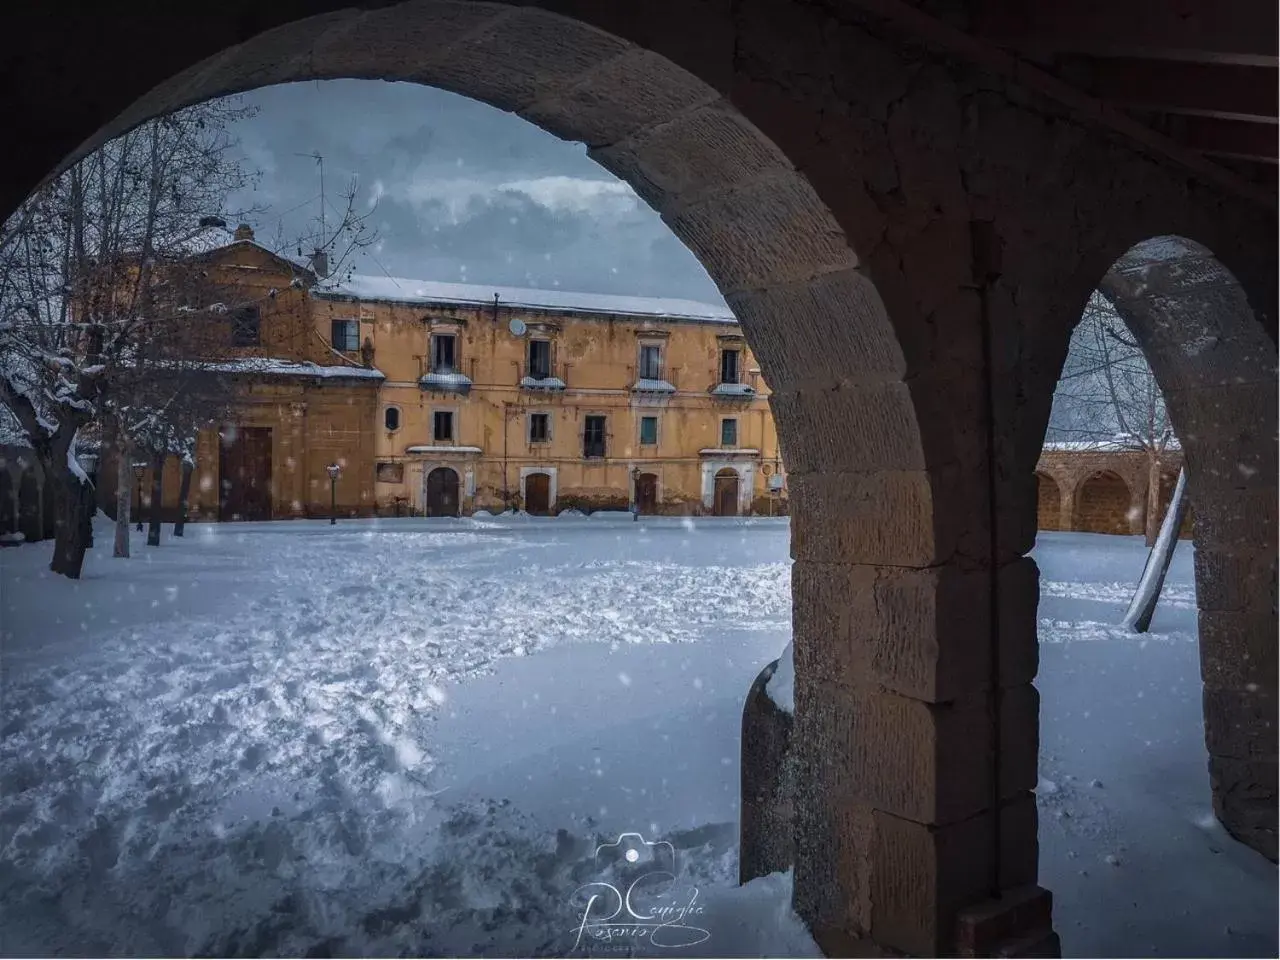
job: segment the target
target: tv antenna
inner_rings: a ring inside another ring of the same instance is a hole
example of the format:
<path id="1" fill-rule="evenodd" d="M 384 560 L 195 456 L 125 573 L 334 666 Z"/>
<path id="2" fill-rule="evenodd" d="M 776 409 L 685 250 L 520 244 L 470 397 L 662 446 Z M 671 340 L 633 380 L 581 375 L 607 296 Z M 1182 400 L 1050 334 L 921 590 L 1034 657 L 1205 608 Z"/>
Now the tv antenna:
<path id="1" fill-rule="evenodd" d="M 314 159 L 319 170 L 320 190 L 320 241 L 317 249 L 323 250 L 326 238 L 325 207 L 326 203 L 324 181 L 323 157 L 317 150 L 310 153 L 296 153 L 295 155 Z"/>

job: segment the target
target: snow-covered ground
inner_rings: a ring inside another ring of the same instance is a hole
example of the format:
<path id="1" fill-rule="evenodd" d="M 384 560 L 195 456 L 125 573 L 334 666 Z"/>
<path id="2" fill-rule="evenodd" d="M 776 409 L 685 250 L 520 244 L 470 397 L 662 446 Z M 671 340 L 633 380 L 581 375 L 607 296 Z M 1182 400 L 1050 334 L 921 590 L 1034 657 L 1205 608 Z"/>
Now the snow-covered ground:
<path id="1" fill-rule="evenodd" d="M 0 954 L 560 955 L 583 950 L 713 956 L 816 955 L 814 946 L 787 907 L 787 877 L 734 887 L 741 698 L 763 665 L 780 653 L 791 633 L 786 521 L 631 520 L 611 518 L 192 525 L 187 537 L 113 561 L 105 524 L 78 584 L 46 575 L 48 544 L 0 550 L 3 707 L 0 746 Z M 1114 630 L 1144 556 L 1138 540 L 1052 533 L 1041 540 L 1043 748 L 1041 871 L 1069 955 L 1276 955 L 1276 869 L 1226 837 L 1208 815 L 1189 548 L 1181 545 L 1151 634 L 1141 640 Z M 635 868 L 596 847 L 638 833 L 640 863 L 674 861 L 679 879 L 642 899 L 666 924 L 659 932 L 602 925 Z"/>

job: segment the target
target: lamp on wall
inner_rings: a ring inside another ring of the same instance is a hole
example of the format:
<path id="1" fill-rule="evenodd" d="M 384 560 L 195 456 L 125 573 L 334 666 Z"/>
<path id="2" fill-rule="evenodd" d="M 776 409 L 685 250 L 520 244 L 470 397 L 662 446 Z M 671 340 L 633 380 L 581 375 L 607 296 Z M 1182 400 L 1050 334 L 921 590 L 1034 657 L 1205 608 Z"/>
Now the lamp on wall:
<path id="1" fill-rule="evenodd" d="M 336 525 L 336 483 L 341 473 L 341 467 L 337 462 L 327 465 L 325 469 L 329 476 L 331 484 L 331 517 L 330 521 L 331 525 Z"/>

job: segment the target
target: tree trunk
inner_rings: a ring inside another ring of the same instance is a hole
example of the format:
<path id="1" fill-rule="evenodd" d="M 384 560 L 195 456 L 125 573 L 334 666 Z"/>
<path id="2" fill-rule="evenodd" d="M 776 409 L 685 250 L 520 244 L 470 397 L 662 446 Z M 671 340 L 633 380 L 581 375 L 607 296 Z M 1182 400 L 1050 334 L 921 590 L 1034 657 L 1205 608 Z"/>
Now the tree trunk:
<path id="1" fill-rule="evenodd" d="M 116 472 L 116 509 L 113 556 L 119 558 L 128 558 L 130 554 L 130 531 L 132 496 L 132 451 L 126 447 L 117 447 Z"/>
<path id="2" fill-rule="evenodd" d="M 1148 452 L 1148 474 L 1147 507 L 1145 521 L 1145 540 L 1148 547 L 1154 547 L 1160 530 L 1160 517 L 1159 513 L 1160 499 L 1161 461 L 1159 455 L 1153 452 Z"/>
<path id="3" fill-rule="evenodd" d="M 1148 631 L 1160 593 L 1178 541 L 1178 534 L 1186 514 L 1188 503 L 1185 494 L 1185 469 L 1180 469 L 1172 498 L 1162 524 L 1154 547 L 1150 553 L 1144 570 L 1122 623 L 1124 629 L 1137 633 L 1143 633 Z"/>
<path id="4" fill-rule="evenodd" d="M 55 497 L 56 522 L 54 552 L 50 567 L 52 572 L 74 579 L 80 579 L 85 554 L 89 545 L 94 504 L 92 487 L 73 472 L 65 463 L 56 478 Z"/>
<path id="5" fill-rule="evenodd" d="M 147 541 L 148 546 L 160 546 L 163 484 L 163 469 L 166 457 L 164 452 L 153 453 L 152 460 L 152 466 L 153 474 L 151 488 L 150 518 Z"/>
<path id="6" fill-rule="evenodd" d="M 175 537 L 184 537 L 184 530 L 189 508 L 189 497 L 191 481 L 194 468 L 194 463 L 185 457 L 181 460 L 181 474 L 179 496 L 179 515 L 173 532 Z"/>

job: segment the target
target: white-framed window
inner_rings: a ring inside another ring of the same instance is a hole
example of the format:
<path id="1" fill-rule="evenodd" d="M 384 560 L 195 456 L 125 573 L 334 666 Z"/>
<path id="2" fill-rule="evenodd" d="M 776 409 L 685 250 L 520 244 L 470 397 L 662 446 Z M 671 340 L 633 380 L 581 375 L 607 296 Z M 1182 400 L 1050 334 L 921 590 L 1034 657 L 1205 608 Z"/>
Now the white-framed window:
<path id="1" fill-rule="evenodd" d="M 528 343 L 528 349 L 527 353 L 528 367 L 527 375 L 531 378 L 537 380 L 544 380 L 552 376 L 552 358 L 551 341 L 547 339 L 530 339 Z"/>
<path id="2" fill-rule="evenodd" d="M 458 337 L 452 333 L 437 333 L 431 335 L 430 373 L 454 373 L 459 371 L 459 351 Z"/>
<path id="3" fill-rule="evenodd" d="M 662 349 L 661 344 L 651 343 L 640 344 L 639 371 L 638 375 L 640 379 L 658 380 L 663 379 L 662 364 Z"/>
<path id="4" fill-rule="evenodd" d="M 736 348 L 723 348 L 720 354 L 720 384 L 739 384 L 741 380 L 741 351 Z"/>
<path id="5" fill-rule="evenodd" d="M 551 415 L 547 412 L 533 412 L 528 415 L 528 442 L 532 444 L 549 443 L 551 439 Z"/>

